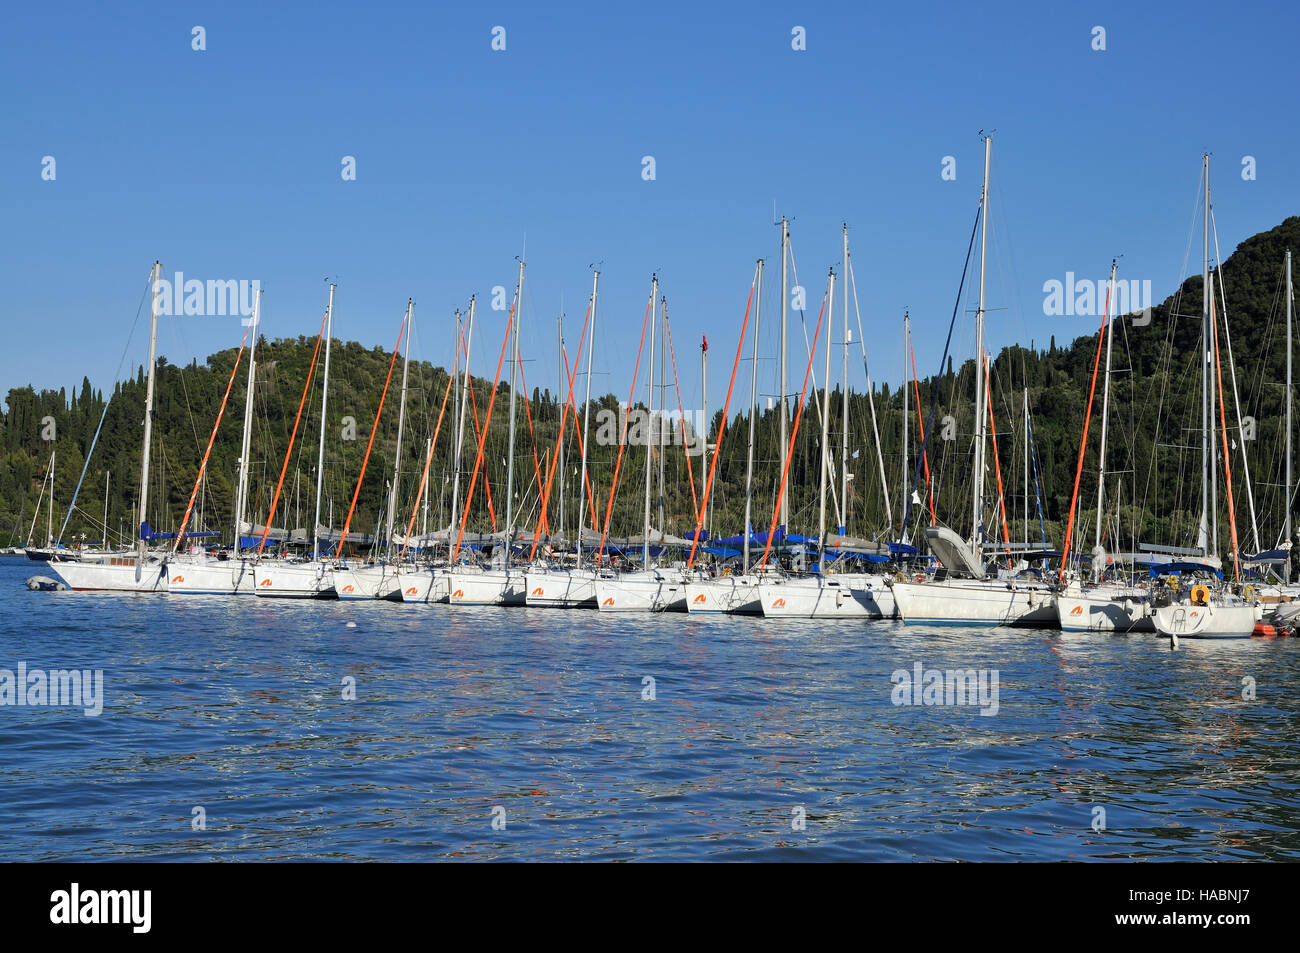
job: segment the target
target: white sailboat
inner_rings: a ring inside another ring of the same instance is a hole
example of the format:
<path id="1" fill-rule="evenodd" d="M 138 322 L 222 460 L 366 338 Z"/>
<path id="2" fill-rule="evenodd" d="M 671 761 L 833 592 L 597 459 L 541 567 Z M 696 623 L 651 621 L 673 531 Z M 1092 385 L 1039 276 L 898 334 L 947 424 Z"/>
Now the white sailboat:
<path id="1" fill-rule="evenodd" d="M 1053 586 L 1033 578 L 1001 577 L 989 575 L 976 549 L 947 527 L 928 527 L 925 532 L 928 545 L 944 568 L 933 580 L 919 583 L 894 581 L 892 588 L 900 618 L 907 624 L 993 626 L 1054 627 L 1057 622 Z"/>
<path id="2" fill-rule="evenodd" d="M 386 511 L 385 551 L 382 559 L 361 562 L 343 557 L 332 567 L 337 595 L 340 600 L 377 599 L 389 601 L 404 601 L 402 594 L 403 582 L 398 567 L 393 560 L 394 526 L 401 467 L 401 452 L 404 428 L 410 345 L 414 308 L 414 300 L 409 298 L 404 321 L 405 345 L 397 430 L 394 469 Z"/>
<path id="3" fill-rule="evenodd" d="M 323 528 L 320 523 L 325 440 L 332 331 L 332 319 L 335 285 L 330 283 L 326 315 L 325 352 L 322 386 L 321 418 L 316 479 L 316 497 L 311 550 L 307 560 L 301 562 L 261 559 L 256 562 L 254 569 L 254 591 L 259 597 L 276 598 L 336 598 L 337 594 L 331 566 L 319 556 L 319 543 Z"/>
<path id="4" fill-rule="evenodd" d="M 755 580 L 760 610 L 765 617 L 786 618 L 892 618 L 897 610 L 886 576 L 874 573 L 830 571 L 826 558 L 828 549 L 846 551 L 864 542 L 847 538 L 848 510 L 848 376 L 847 356 L 850 337 L 847 278 L 850 268 L 847 224 L 843 228 L 843 268 L 846 282 L 843 294 L 843 351 L 842 372 L 843 420 L 841 455 L 840 533 L 828 537 L 826 523 L 826 502 L 830 465 L 829 453 L 830 383 L 832 335 L 828 332 L 826 337 L 824 393 L 821 405 L 822 422 L 819 515 L 819 572 L 811 576 L 785 576 L 779 573 L 767 573 Z M 834 300 L 834 278 L 831 274 L 829 295 L 832 313 Z"/>
<path id="5" fill-rule="evenodd" d="M 444 541 L 447 546 L 447 565 L 397 566 L 398 590 L 402 602 L 427 604 L 448 602 L 450 597 L 449 566 L 455 557 L 454 544 L 460 502 L 459 495 L 464 426 L 470 395 L 471 378 L 470 369 L 477 297 L 472 295 L 464 325 L 465 361 L 463 376 L 459 374 L 461 322 L 461 312 L 457 309 L 457 347 L 452 367 L 452 380 L 456 401 L 453 414 L 456 420 L 453 439 L 451 484 L 452 488 L 450 520 Z M 438 533 L 424 542 L 431 551 Z"/>
<path id="6" fill-rule="evenodd" d="M 168 588 L 167 564 L 164 558 L 147 550 L 145 535 L 147 523 L 152 425 L 155 385 L 160 263 L 156 261 L 151 272 L 151 320 L 142 450 L 139 512 L 141 521 L 134 556 L 105 555 L 98 561 L 52 562 L 47 565 L 73 590 L 94 590 L 136 592 L 166 592 Z"/>
<path id="7" fill-rule="evenodd" d="M 762 613 L 765 617 L 780 618 L 864 618 L 869 619 L 892 618 L 896 612 L 895 598 L 885 576 L 866 573 L 829 573 L 823 576 L 802 577 L 774 575 L 760 579 L 758 589 Z"/>
<path id="8" fill-rule="evenodd" d="M 596 571 L 581 567 L 565 568 L 548 565 L 535 565 L 526 570 L 526 604 L 531 607 L 560 608 L 595 608 L 597 603 L 596 586 Z"/>
<path id="9" fill-rule="evenodd" d="M 1162 635 L 1173 638 L 1196 638 L 1235 639 L 1248 638 L 1253 634 L 1256 623 L 1262 619 L 1262 606 L 1225 591 L 1213 593 L 1205 586 L 1193 586 L 1185 594 L 1181 593 L 1168 605 L 1157 606 L 1152 611 L 1156 631 Z"/>
<path id="10" fill-rule="evenodd" d="M 510 401 L 507 464 L 507 508 L 504 540 L 497 549 L 490 565 L 455 565 L 448 574 L 449 602 L 453 605 L 524 605 L 526 600 L 526 575 L 524 569 L 511 565 L 511 550 L 514 540 L 514 505 L 513 490 L 517 381 L 519 358 L 519 328 L 522 310 L 522 293 L 525 265 L 521 257 L 514 305 L 511 350 Z"/>
<path id="11" fill-rule="evenodd" d="M 231 554 L 203 555 L 189 557 L 173 555 L 169 561 L 169 593 L 179 594 L 228 595 L 252 595 L 254 590 L 253 560 L 241 556 L 241 535 L 245 524 L 251 431 L 256 370 L 256 348 L 260 325 L 260 305 L 261 287 L 255 290 L 253 311 L 249 333 L 250 345 L 241 449 L 235 505 L 234 542 Z"/>
<path id="12" fill-rule="evenodd" d="M 587 497 L 587 434 L 590 421 L 592 362 L 595 335 L 599 272 L 593 268 L 593 284 L 589 307 L 591 335 L 586 345 L 587 355 L 586 387 L 579 481 L 579 505 L 575 546 L 576 558 L 573 567 L 536 563 L 527 569 L 525 578 L 526 604 L 531 607 L 560 608 L 595 608 L 598 602 L 596 587 L 597 570 L 583 565 L 583 539 L 587 538 L 598 546 L 600 537 L 590 538 L 586 526 L 588 509 L 592 504 Z M 558 470 L 563 475 L 563 465 Z M 571 381 L 569 387 L 571 397 L 572 385 Z"/>
<path id="13" fill-rule="evenodd" d="M 741 558 L 741 573 L 726 572 L 710 575 L 701 574 L 686 583 L 687 611 L 694 614 L 716 613 L 762 615 L 762 607 L 759 591 L 759 576 L 751 571 L 752 503 L 755 427 L 757 412 L 758 347 L 761 319 L 762 285 L 764 262 L 760 259 L 757 263 L 755 317 L 752 344 L 751 371 L 751 397 L 748 432 L 744 529 Z M 782 254 L 786 254 L 787 235 L 783 229 Z M 707 445 L 707 432 L 703 438 Z"/>
<path id="14" fill-rule="evenodd" d="M 599 574 L 594 582 L 598 608 L 601 612 L 687 612 L 686 580 L 687 575 L 681 567 L 656 567 L 651 569 L 620 573 L 608 572 Z"/>
<path id="15" fill-rule="evenodd" d="M 986 135 L 984 175 L 981 199 L 981 241 L 979 299 L 976 321 L 975 398 L 976 431 L 974 449 L 971 540 L 966 541 L 946 527 L 927 527 L 926 541 L 944 568 L 932 581 L 918 582 L 896 581 L 891 584 L 899 615 L 906 624 L 1051 626 L 1057 625 L 1052 586 L 1031 577 L 1001 577 L 988 573 L 983 558 L 983 497 L 986 412 L 984 331 L 990 171 L 992 140 Z"/>
<path id="16" fill-rule="evenodd" d="M 686 588 L 688 574 L 683 566 L 651 566 L 650 561 L 651 530 L 650 522 L 651 452 L 648 437 L 646 443 L 646 483 L 643 527 L 641 569 L 621 572 L 610 570 L 598 573 L 593 582 L 598 610 L 603 612 L 658 611 L 687 611 Z M 647 382 L 648 408 L 653 413 L 653 367 L 656 326 L 656 309 L 659 305 L 657 275 L 652 277 L 648 317 L 651 335 L 650 366 Z M 626 422 L 622 439 L 626 440 Z"/>
<path id="17" fill-rule="evenodd" d="M 1149 588 L 1102 578 L 1107 557 L 1102 544 L 1103 513 L 1104 507 L 1111 361 L 1114 329 L 1110 308 L 1114 295 L 1117 261 L 1113 260 L 1108 284 L 1105 321 L 1105 360 L 1098 468 L 1096 529 L 1092 554 L 1095 580 L 1091 582 L 1083 578 L 1070 578 L 1056 598 L 1057 622 L 1063 632 L 1154 632 Z"/>
<path id="18" fill-rule="evenodd" d="M 1056 595 L 1057 618 L 1061 630 L 1067 632 L 1154 632 L 1155 624 L 1152 615 L 1150 590 L 1144 586 L 1113 582 L 1085 584 L 1078 580 L 1073 580 Z"/>
<path id="19" fill-rule="evenodd" d="M 1202 365 L 1202 507 L 1199 545 L 1207 556 L 1217 556 L 1217 483 L 1214 456 L 1218 451 L 1213 447 L 1215 392 L 1211 379 L 1211 362 L 1218 366 L 1217 316 L 1215 307 L 1213 278 L 1209 265 L 1210 210 L 1209 157 L 1207 153 L 1203 158 L 1203 330 L 1201 352 L 1205 356 Z M 1171 638 L 1249 638 L 1262 615 L 1261 607 L 1219 587 L 1217 593 L 1201 585 L 1178 591 L 1169 604 L 1154 607 L 1153 616 L 1156 632 Z M 1227 487 L 1231 501 L 1231 482 Z M 1234 549 L 1236 540 L 1233 522 Z"/>

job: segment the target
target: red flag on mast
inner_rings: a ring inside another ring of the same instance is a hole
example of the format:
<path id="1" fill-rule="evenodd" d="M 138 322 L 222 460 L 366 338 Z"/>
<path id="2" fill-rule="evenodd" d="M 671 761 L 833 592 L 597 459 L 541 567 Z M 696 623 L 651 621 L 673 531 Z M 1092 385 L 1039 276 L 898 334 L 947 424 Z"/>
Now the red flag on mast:
<path id="1" fill-rule="evenodd" d="M 708 348 L 707 337 L 702 334 L 702 351 L 707 353 Z"/>

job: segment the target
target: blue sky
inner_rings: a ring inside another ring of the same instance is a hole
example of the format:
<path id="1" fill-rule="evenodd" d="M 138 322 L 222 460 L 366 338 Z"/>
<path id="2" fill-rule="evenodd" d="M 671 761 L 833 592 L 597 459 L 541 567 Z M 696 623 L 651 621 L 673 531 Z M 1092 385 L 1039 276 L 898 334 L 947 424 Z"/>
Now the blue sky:
<path id="1" fill-rule="evenodd" d="M 922 374 L 938 362 L 981 183 L 981 129 L 995 130 L 989 277 L 989 345 L 1070 340 L 1095 329 L 1095 318 L 1043 316 L 1043 283 L 1071 272 L 1100 279 L 1121 253 L 1121 277 L 1149 279 L 1159 301 L 1181 278 L 1203 151 L 1212 152 L 1216 215 L 1225 258 L 1239 241 L 1300 211 L 1296 166 L 1300 135 L 1285 108 L 1294 90 L 1295 5 L 1173 3 L 1021 4 L 761 4 L 131 4 L 129 14 L 94 4 L 8 4 L 0 18 L 4 150 L 0 150 L 0 315 L 8 345 L 0 353 L 0 387 L 110 386 L 152 260 L 190 277 L 261 280 L 266 335 L 314 334 L 326 298 L 325 276 L 337 278 L 336 337 L 391 347 L 408 296 L 417 300 L 416 353 L 439 364 L 450 361 L 453 310 L 514 282 L 517 255 L 528 240 L 523 344 L 530 385 L 555 386 L 555 316 L 563 306 L 575 350 L 593 262 L 603 262 L 595 389 L 625 391 L 653 271 L 668 298 L 686 407 L 699 406 L 698 335 L 710 336 L 710 407 L 721 406 L 755 258 L 768 259 L 763 338 L 773 357 L 780 242 L 772 211 L 790 216 L 796 262 L 814 314 L 829 266 L 839 268 L 840 222 L 848 221 L 873 375 L 898 382 L 902 310 L 911 308 Z M 242 330 L 231 317 L 166 318 L 159 351 L 177 363 L 237 344 Z M 474 371 L 491 376 L 505 316 L 482 309 Z M 792 336 L 791 387 L 803 372 L 802 338 Z M 958 336 L 958 360 L 971 356 L 971 321 Z M 356 181 L 341 179 L 342 156 L 356 157 Z M 192 26 L 206 28 L 206 51 L 191 49 Z M 1242 156 L 1255 157 L 1258 178 L 1242 180 Z M 956 181 L 940 178 L 944 156 L 956 158 Z M 775 361 L 766 360 L 761 392 L 773 390 Z M 496 25 L 506 28 L 506 51 L 490 49 Z M 806 28 L 806 50 L 791 49 L 793 27 Z M 1092 50 L 1094 26 L 1106 28 L 1106 50 Z M 40 176 L 45 155 L 56 158 L 55 181 Z M 642 180 L 644 155 L 655 157 L 655 180 Z M 135 338 L 131 367 L 144 360 L 144 338 Z M 854 350 L 852 385 L 861 386 L 861 359 Z M 1189 268 L 1199 272 L 1199 236 Z"/>

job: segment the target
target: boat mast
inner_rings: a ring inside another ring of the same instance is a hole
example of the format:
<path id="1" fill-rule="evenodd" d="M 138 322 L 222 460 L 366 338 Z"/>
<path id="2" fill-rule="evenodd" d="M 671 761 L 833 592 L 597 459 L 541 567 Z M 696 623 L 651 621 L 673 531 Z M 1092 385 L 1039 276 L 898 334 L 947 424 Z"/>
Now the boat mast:
<path id="1" fill-rule="evenodd" d="M 1024 418 L 1024 455 L 1023 459 L 1024 473 L 1024 533 L 1023 537 L 1025 549 L 1028 550 L 1030 512 L 1029 493 L 1029 479 L 1031 464 L 1030 455 L 1029 430 L 1028 389 L 1025 385 L 1022 395 L 1022 406 Z"/>
<path id="2" fill-rule="evenodd" d="M 754 454 L 755 422 L 757 406 L 757 389 L 759 332 L 761 315 L 763 260 L 759 259 L 757 263 L 757 287 L 751 375 L 751 405 L 750 409 L 746 475 L 745 484 L 745 509 L 742 566 L 742 572 L 747 573 L 750 566 L 750 550 L 752 499 L 752 485 Z"/>
<path id="3" fill-rule="evenodd" d="M 469 388 L 471 384 L 470 369 L 470 353 L 474 325 L 475 297 L 471 296 L 465 327 L 465 364 L 463 386 L 459 396 L 458 419 L 454 443 L 453 462 L 451 518 L 449 524 L 448 543 L 449 547 L 448 558 L 450 563 L 454 553 L 454 541 L 450 532 L 451 527 L 457 525 L 457 518 L 459 499 L 459 483 L 463 442 L 463 432 L 467 406 L 470 400 Z M 457 315 L 458 326 L 460 321 L 460 314 L 458 310 Z M 453 364 L 453 375 L 457 366 Z"/>
<path id="4" fill-rule="evenodd" d="M 984 469 L 985 415 L 986 407 L 984 389 L 984 327 L 986 292 L 987 237 L 989 210 L 989 181 L 992 141 L 991 136 L 985 136 L 985 157 L 983 187 L 981 199 L 981 243 L 979 301 L 976 319 L 975 395 L 976 425 L 973 481 L 972 546 L 977 557 L 981 554 L 983 541 L 982 520 Z"/>
<path id="5" fill-rule="evenodd" d="M 788 278 L 789 242 L 788 220 L 782 215 L 781 222 L 782 237 L 781 252 L 781 323 L 780 346 L 780 431 L 781 471 L 784 475 L 787 471 L 789 411 L 787 401 L 787 334 L 789 295 Z M 780 525 L 783 533 L 788 525 L 788 493 L 780 492 L 781 504 Z"/>
<path id="6" fill-rule="evenodd" d="M 1287 545 L 1291 546 L 1291 326 L 1292 314 L 1295 310 L 1295 294 L 1291 286 L 1291 250 L 1287 247 L 1287 455 L 1286 498 L 1286 510 L 1283 517 L 1286 534 Z M 1291 555 L 1288 549 L 1287 562 L 1287 582 L 1291 582 Z"/>
<path id="7" fill-rule="evenodd" d="M 423 506 L 421 533 L 421 539 L 422 543 L 426 542 L 428 537 L 428 518 L 430 505 L 429 501 L 430 491 L 430 475 L 426 472 L 424 481 Z M 432 454 L 432 436 L 426 438 L 426 459 L 430 459 Z"/>
<path id="8" fill-rule="evenodd" d="M 1198 537 L 1198 546 L 1205 555 L 1212 555 L 1214 546 L 1209 533 L 1210 507 L 1210 488 L 1213 480 L 1209 430 L 1211 413 L 1210 405 L 1209 364 L 1210 360 L 1209 271 L 1209 153 L 1203 154 L 1203 211 L 1204 215 L 1203 236 L 1203 320 L 1201 353 L 1202 375 L 1202 507 Z"/>
<path id="9" fill-rule="evenodd" d="M 399 411 L 393 480 L 391 486 L 385 532 L 388 558 L 391 562 L 393 530 L 401 466 L 401 457 L 410 350 L 411 328 L 413 317 L 413 299 L 408 298 L 408 305 L 405 319 L 406 333 L 402 383 L 399 404 Z"/>
<path id="10" fill-rule="evenodd" d="M 235 534 L 233 552 L 238 558 L 247 501 L 247 489 L 250 464 L 249 458 L 251 450 L 251 428 L 254 403 L 254 393 L 256 369 L 256 347 L 260 321 L 260 306 L 261 290 L 259 286 L 255 292 L 252 318 L 250 353 L 246 388 L 244 417 L 235 511 Z"/>
<path id="11" fill-rule="evenodd" d="M 819 502 L 819 573 L 825 573 L 824 559 L 826 535 L 826 497 L 828 484 L 830 388 L 831 366 L 831 343 L 833 335 L 828 331 L 825 348 L 825 376 L 823 384 L 822 417 L 820 485 Z M 835 274 L 832 268 L 829 273 L 828 310 L 833 316 Z"/>
<path id="12" fill-rule="evenodd" d="M 510 400 L 507 468 L 507 498 L 505 563 L 508 568 L 513 538 L 513 479 L 517 393 L 516 379 L 518 374 L 519 354 L 519 327 L 522 309 L 522 286 L 524 278 L 525 263 L 521 257 L 515 299 L 515 307 L 510 383 Z"/>
<path id="13" fill-rule="evenodd" d="M 902 377 L 903 404 L 902 453 L 903 461 L 901 487 L 902 495 L 900 512 L 905 515 L 908 509 L 910 477 L 909 468 L 909 452 L 908 447 L 910 426 L 908 418 L 909 414 L 911 389 L 909 377 L 908 358 L 910 343 L 910 312 L 905 310 L 904 323 L 904 344 L 903 353 L 904 373 Z M 907 527 L 904 522 L 899 539 L 905 541 Z"/>
<path id="14" fill-rule="evenodd" d="M 710 426 L 710 419 L 708 413 L 707 380 L 707 339 L 702 336 L 701 353 L 702 393 L 702 413 L 703 417 L 702 432 L 701 469 L 701 492 L 705 492 L 707 484 L 708 441 Z M 707 496 L 702 496 L 701 503 L 704 519 L 699 522 L 707 535 L 709 510 L 709 501 Z"/>
<path id="15" fill-rule="evenodd" d="M 55 458 L 56 450 L 52 450 L 50 469 L 50 492 L 47 519 L 47 545 L 54 547 L 54 538 L 52 532 L 53 500 L 55 483 L 54 479 L 56 456 Z"/>
<path id="16" fill-rule="evenodd" d="M 650 430 L 655 436 L 655 443 L 659 459 L 658 490 L 658 527 L 662 538 L 665 531 L 665 502 L 664 493 L 665 471 L 665 459 L 663 426 L 665 418 L 666 394 L 666 373 L 667 355 L 666 348 L 668 319 L 666 297 L 662 297 L 660 304 L 660 320 L 661 324 L 660 339 L 659 410 L 657 426 L 652 424 Z"/>
<path id="17" fill-rule="evenodd" d="M 557 535 L 563 540 L 564 524 L 564 442 L 562 434 L 557 447 L 555 459 L 550 463 L 558 479 L 558 506 Z M 567 400 L 567 382 L 564 364 L 563 313 L 557 317 L 557 362 L 558 398 L 562 402 Z M 564 406 L 561 402 L 561 420 L 564 418 Z"/>
<path id="18" fill-rule="evenodd" d="M 1098 472 L 1098 486 L 1096 530 L 1094 546 L 1101 546 L 1101 540 L 1104 504 L 1105 456 L 1108 418 L 1109 384 L 1113 338 L 1112 322 L 1110 318 L 1109 303 L 1114 301 L 1115 278 L 1117 267 L 1117 260 L 1113 258 L 1107 293 L 1106 336 L 1106 355 L 1103 394 Z"/>
<path id="19" fill-rule="evenodd" d="M 848 481 L 849 477 L 848 462 L 849 432 L 848 358 L 851 335 L 849 327 L 849 298 L 848 291 L 849 257 L 847 224 L 843 223 L 843 258 L 842 273 L 846 280 L 843 296 L 842 405 L 841 476 L 841 524 L 839 528 L 840 535 L 848 534 L 849 514 Z"/>
<path id="20" fill-rule="evenodd" d="M 652 275 L 651 304 L 649 364 L 646 386 L 647 412 L 647 420 L 644 432 L 647 451 L 646 455 L 643 536 L 642 569 L 649 567 L 649 538 L 652 476 L 651 433 L 653 429 L 654 409 L 653 391 L 657 317 L 654 310 L 658 305 L 658 286 L 657 275 Z"/>
<path id="21" fill-rule="evenodd" d="M 137 565 L 137 576 L 146 556 L 145 540 L 139 530 L 147 520 L 147 512 L 152 425 L 156 368 L 156 351 L 160 272 L 160 262 L 155 261 L 151 281 L 152 288 L 150 341 L 148 355 L 148 373 L 146 389 L 144 427 L 142 449 L 142 462 L 140 486 L 139 522 L 136 535 Z M 51 498 L 53 494 L 53 482 L 51 482 Z"/>
<path id="22" fill-rule="evenodd" d="M 327 308 L 325 352 L 322 391 L 321 417 L 316 485 L 315 511 L 312 532 L 312 560 L 318 558 L 318 535 L 322 497 L 324 444 L 327 425 L 326 416 L 329 378 L 330 350 L 332 335 L 332 310 L 336 285 L 330 282 Z"/>
<path id="23" fill-rule="evenodd" d="M 106 552 L 110 547 L 109 542 L 108 515 L 109 501 L 109 491 L 111 480 L 111 471 L 106 471 L 106 480 L 105 487 L 103 531 L 104 536 L 103 543 L 103 548 Z"/>
<path id="24" fill-rule="evenodd" d="M 453 365 L 450 369 L 450 378 L 452 409 L 449 440 L 451 456 L 455 457 L 459 448 L 457 432 L 460 420 L 461 395 L 460 376 L 460 361 L 463 327 L 462 316 L 459 309 L 454 309 L 455 329 Z M 444 470 L 444 489 L 440 492 L 438 522 L 438 526 L 442 526 L 447 474 Z M 455 500 L 458 488 L 456 484 L 458 476 L 457 461 L 452 459 L 452 493 Z M 433 557 L 433 547 L 429 546 L 430 561 Z"/>
<path id="25" fill-rule="evenodd" d="M 582 536 L 587 519 L 587 467 L 588 433 L 590 418 L 592 362 L 596 324 L 596 311 L 599 271 L 593 268 L 593 285 L 590 304 L 590 337 L 588 343 L 588 360 L 586 380 L 586 393 L 584 401 L 584 419 L 582 433 L 580 487 L 580 501 L 576 539 L 576 566 L 580 568 L 582 551 Z"/>

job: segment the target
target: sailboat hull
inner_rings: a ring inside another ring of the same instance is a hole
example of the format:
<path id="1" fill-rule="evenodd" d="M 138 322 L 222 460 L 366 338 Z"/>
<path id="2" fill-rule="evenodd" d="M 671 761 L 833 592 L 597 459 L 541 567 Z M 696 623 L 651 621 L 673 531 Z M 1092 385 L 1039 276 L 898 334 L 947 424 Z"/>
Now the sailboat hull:
<path id="1" fill-rule="evenodd" d="M 763 615 L 757 576 L 739 575 L 692 581 L 686 584 L 687 610 L 692 614 L 738 614 Z"/>
<path id="2" fill-rule="evenodd" d="M 686 581 L 679 575 L 656 571 L 651 571 L 596 578 L 595 583 L 598 609 L 603 612 L 663 612 L 668 611 L 687 612 Z"/>
<path id="3" fill-rule="evenodd" d="M 175 594 L 219 595 L 252 595 L 255 587 L 252 561 L 240 559 L 227 560 L 184 560 L 170 563 L 168 569 L 169 580 L 168 591 Z"/>
<path id="4" fill-rule="evenodd" d="M 261 563 L 255 569 L 255 592 L 259 597 L 274 598 L 337 598 L 332 570 L 323 564 L 271 564 Z"/>
<path id="5" fill-rule="evenodd" d="M 446 603 L 449 599 L 449 573 L 444 567 L 429 570 L 415 571 L 409 570 L 401 573 L 397 578 L 399 596 L 404 603 Z"/>
<path id="6" fill-rule="evenodd" d="M 895 598 L 883 576 L 851 576 L 845 575 L 824 578 L 792 578 L 760 584 L 761 606 L 764 616 L 778 618 L 892 618 L 895 613 Z"/>
<path id="7" fill-rule="evenodd" d="M 590 570 L 557 570 L 539 569 L 526 572 L 527 605 L 534 607 L 569 608 L 595 608 L 597 604 L 595 573 Z"/>
<path id="8" fill-rule="evenodd" d="M 1249 605 L 1213 606 L 1173 605 L 1156 608 L 1153 613 L 1155 630 L 1162 635 L 1183 638 L 1225 639 L 1238 638 L 1248 638 L 1253 634 L 1255 623 L 1263 616 L 1260 607 Z"/>
<path id="9" fill-rule="evenodd" d="M 907 624 L 962 626 L 1006 626 L 1054 628 L 1059 624 L 1052 589 L 1044 585 L 1017 585 L 1001 580 L 963 580 L 917 583 L 893 582 L 892 589 L 900 618 Z"/>
<path id="10" fill-rule="evenodd" d="M 351 567 L 337 566 L 332 569 L 336 591 L 339 599 L 352 600 L 380 599 L 391 601 L 402 601 L 402 594 L 399 587 L 402 581 L 393 568 L 386 565 Z"/>
<path id="11" fill-rule="evenodd" d="M 1155 632 L 1155 627 L 1146 593 L 1141 591 L 1106 593 L 1085 590 L 1081 592 L 1057 594 L 1056 603 L 1058 623 L 1063 632 Z"/>
<path id="12" fill-rule="evenodd" d="M 524 605 L 526 601 L 525 578 L 524 572 L 514 569 L 505 570 L 491 569 L 480 571 L 457 570 L 450 573 L 448 578 L 449 592 L 450 605 Z"/>
<path id="13" fill-rule="evenodd" d="M 79 591 L 159 592 L 168 592 L 168 568 L 165 562 L 148 561 L 137 568 L 134 558 L 124 557 L 114 557 L 103 563 L 55 561 L 46 565 L 68 585 L 69 589 Z"/>

